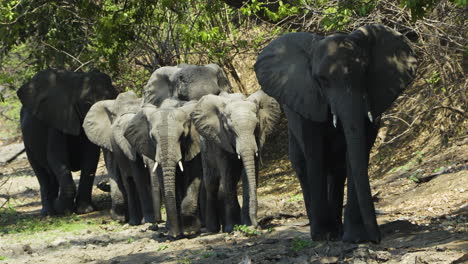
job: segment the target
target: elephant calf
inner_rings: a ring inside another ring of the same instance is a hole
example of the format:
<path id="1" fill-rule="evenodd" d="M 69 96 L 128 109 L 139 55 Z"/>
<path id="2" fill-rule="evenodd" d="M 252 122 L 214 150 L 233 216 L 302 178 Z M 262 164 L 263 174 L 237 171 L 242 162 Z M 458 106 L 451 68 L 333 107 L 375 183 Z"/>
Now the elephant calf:
<path id="1" fill-rule="evenodd" d="M 135 95 L 132 91 L 119 94 L 115 100 L 108 100 L 99 102 L 93 105 L 87 115 L 84 122 L 83 127 L 89 139 L 106 150 L 106 162 L 111 178 L 112 212 L 114 218 L 122 213 L 122 207 L 125 207 L 125 202 L 128 212 L 128 223 L 132 225 L 140 225 L 142 221 L 152 223 L 160 219 L 155 219 L 155 215 L 151 193 L 149 172 L 146 168 L 142 156 L 137 154 L 134 148 L 123 135 L 130 122 L 140 108 L 142 100 Z"/>
<path id="2" fill-rule="evenodd" d="M 241 94 L 232 94 L 222 93 L 218 95 L 206 95 L 198 102 L 191 116 L 197 130 L 202 137 L 200 150 L 202 154 L 203 170 L 203 180 L 206 198 L 206 207 L 203 213 L 206 226 L 209 232 L 218 232 L 221 225 L 224 232 L 231 232 L 236 224 L 242 223 L 248 225 L 257 226 L 257 189 L 259 153 L 265 141 L 266 135 L 272 132 L 274 124 L 278 120 L 280 113 L 279 104 L 271 97 L 260 90 L 246 98 Z M 242 219 L 239 204 L 237 198 L 236 186 L 241 177 L 243 182 L 243 196 Z"/>
<path id="3" fill-rule="evenodd" d="M 195 106 L 195 102 L 189 102 L 172 99 L 167 99 L 158 107 L 146 104 L 133 119 L 125 132 L 125 136 L 138 152 L 154 161 L 153 172 L 153 182 L 158 182 L 158 177 L 162 182 L 163 192 L 165 203 L 169 230 L 168 235 L 175 238 L 182 237 L 184 233 L 198 233 L 200 229 L 200 223 L 198 215 L 198 196 L 202 172 L 199 142 L 199 135 L 191 122 L 190 115 Z M 153 186 L 153 194 L 158 191 L 158 187 Z"/>

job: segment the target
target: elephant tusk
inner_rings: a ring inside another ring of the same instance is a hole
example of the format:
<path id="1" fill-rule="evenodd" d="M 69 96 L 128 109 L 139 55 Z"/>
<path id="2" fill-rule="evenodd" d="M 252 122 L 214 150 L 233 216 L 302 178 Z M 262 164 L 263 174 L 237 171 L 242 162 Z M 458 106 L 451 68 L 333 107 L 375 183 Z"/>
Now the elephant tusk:
<path id="1" fill-rule="evenodd" d="M 183 172 L 184 171 L 183 166 L 181 161 L 180 160 L 178 164 L 179 166 L 181 171 Z"/>
<path id="2" fill-rule="evenodd" d="M 337 117 L 334 113 L 333 115 L 333 124 L 336 129 L 337 126 Z"/>
<path id="3" fill-rule="evenodd" d="M 373 117 L 371 112 L 369 111 L 367 112 L 368 116 L 368 117 L 371 123 L 373 123 Z"/>
<path id="4" fill-rule="evenodd" d="M 152 172 L 155 172 L 157 168 L 158 164 L 158 162 L 156 162 L 153 168 Z"/>
<path id="5" fill-rule="evenodd" d="M 257 153 L 256 151 L 255 156 L 258 157 L 258 152 Z"/>
<path id="6" fill-rule="evenodd" d="M 239 161 L 241 158 L 239 154 L 238 157 Z"/>

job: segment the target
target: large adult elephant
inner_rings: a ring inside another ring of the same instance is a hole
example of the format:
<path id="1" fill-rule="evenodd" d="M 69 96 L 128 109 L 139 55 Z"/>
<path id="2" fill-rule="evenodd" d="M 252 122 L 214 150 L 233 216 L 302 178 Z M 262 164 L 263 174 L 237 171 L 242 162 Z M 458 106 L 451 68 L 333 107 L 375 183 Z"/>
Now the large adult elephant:
<path id="1" fill-rule="evenodd" d="M 163 192 L 166 208 L 168 227 L 168 236 L 175 238 L 183 237 L 184 233 L 197 233 L 200 229 L 200 223 L 198 215 L 198 196 L 202 173 L 199 140 L 199 136 L 190 119 L 190 114 L 195 106 L 195 102 L 187 102 L 170 99 L 166 99 L 159 108 L 152 105 L 145 105 L 139 113 L 133 118 L 125 132 L 125 136 L 138 152 L 155 160 L 153 171 L 157 169 L 158 178 L 162 180 Z M 158 190 L 154 187 L 153 193 Z M 157 178 L 152 181 L 157 182 Z"/>
<path id="2" fill-rule="evenodd" d="M 98 101 L 115 98 L 117 94 L 108 75 L 97 71 L 91 71 L 86 73 L 72 72 L 63 70 L 47 69 L 39 72 L 18 90 L 17 94 L 23 105 L 20 116 L 22 133 L 28 159 L 39 181 L 41 194 L 42 207 L 41 214 L 46 215 L 76 211 L 78 213 L 85 213 L 93 210 L 91 195 L 92 187 L 99 156 L 99 147 L 89 141 L 81 127 L 83 120 L 91 105 Z M 78 190 L 72 178 L 71 171 L 82 170 Z"/>
<path id="3" fill-rule="evenodd" d="M 370 150 L 375 140 L 381 115 L 410 83 L 414 77 L 416 65 L 416 59 L 407 39 L 397 32 L 383 25 L 369 25 L 361 27 L 349 34 L 335 34 L 325 37 L 309 33 L 290 33 L 279 37 L 266 46 L 258 57 L 255 67 L 257 78 L 263 90 L 283 104 L 288 119 L 289 141 L 289 156 L 300 181 L 311 228 L 311 237 L 315 240 L 330 238 L 353 242 L 373 241 L 377 243 L 381 240 L 372 199 L 367 170 Z M 347 194 L 348 199 L 344 214 L 344 228 L 342 222 L 343 193 L 346 176 L 348 177 Z"/>
<path id="4" fill-rule="evenodd" d="M 208 95 L 199 100 L 191 116 L 196 128 L 202 137 L 201 144 L 201 149 L 203 165 L 203 180 L 206 193 L 206 208 L 204 214 L 207 229 L 211 232 L 219 232 L 221 225 L 224 232 L 231 232 L 236 224 L 241 224 L 257 226 L 257 208 L 258 154 L 264 144 L 266 136 L 272 131 L 275 123 L 279 119 L 280 109 L 279 104 L 271 97 L 260 90 L 246 98 L 241 94 L 232 94 Z M 236 189 L 241 177 L 243 184 L 243 203 L 241 216 Z"/>
<path id="5" fill-rule="evenodd" d="M 149 171 L 145 166 L 142 156 L 138 154 L 133 145 L 124 137 L 124 133 L 136 113 L 140 110 L 142 99 L 137 97 L 133 91 L 123 93 L 119 94 L 115 100 L 109 100 L 101 101 L 93 105 L 87 114 L 83 124 L 84 130 L 90 141 L 112 153 L 106 160 L 110 169 L 111 191 L 113 202 L 111 211 L 113 216 L 119 215 L 119 208 L 127 206 L 128 214 L 127 220 L 130 225 L 139 225 L 143 222 L 148 223 L 155 223 L 155 217 L 151 192 Z M 120 197 L 119 190 L 123 194 L 125 203 L 123 206 Z"/>
<path id="6" fill-rule="evenodd" d="M 221 92 L 230 92 L 232 88 L 223 70 L 216 64 L 199 65 L 181 64 L 176 66 L 168 66 L 162 67 L 154 71 L 144 88 L 143 96 L 145 103 L 149 103 L 158 106 L 167 98 L 175 98 L 186 101 L 197 100 L 207 94 L 218 94 Z"/>

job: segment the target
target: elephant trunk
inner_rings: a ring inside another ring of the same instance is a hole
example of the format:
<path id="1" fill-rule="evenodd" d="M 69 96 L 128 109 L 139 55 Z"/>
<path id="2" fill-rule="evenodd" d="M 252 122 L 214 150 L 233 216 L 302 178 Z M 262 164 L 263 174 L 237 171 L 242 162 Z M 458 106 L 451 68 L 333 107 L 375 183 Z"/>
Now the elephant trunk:
<path id="1" fill-rule="evenodd" d="M 165 202 L 167 218 L 168 223 L 169 227 L 168 235 L 175 238 L 181 235 L 181 231 L 178 218 L 176 198 L 176 176 L 175 174 L 176 168 L 174 163 L 174 166 L 162 166 L 163 177 L 164 191 Z"/>
<path id="2" fill-rule="evenodd" d="M 350 201 L 355 200 L 365 228 L 368 234 L 369 240 L 376 242 L 380 242 L 380 235 L 376 219 L 374 205 L 372 199 L 368 175 L 368 162 L 370 146 L 368 146 L 365 124 L 365 105 L 362 101 L 362 97 L 357 95 L 351 95 L 346 102 L 342 104 L 337 113 L 342 123 L 346 140 L 348 165 L 348 176 L 348 203 L 347 207 L 350 206 Z"/>
<path id="3" fill-rule="evenodd" d="M 242 206 L 248 206 L 248 217 L 250 220 L 250 224 L 247 220 L 247 223 L 255 227 L 258 225 L 257 218 L 257 207 L 258 203 L 257 198 L 257 176 L 255 164 L 255 153 L 252 151 L 246 154 L 244 153 L 241 154 L 245 172 L 244 171 L 245 177 L 243 180 L 243 185 L 247 185 L 247 190 L 245 187 L 243 192 L 248 192 L 243 196 L 247 195 L 247 199 L 244 199 L 244 203 L 249 203 Z"/>

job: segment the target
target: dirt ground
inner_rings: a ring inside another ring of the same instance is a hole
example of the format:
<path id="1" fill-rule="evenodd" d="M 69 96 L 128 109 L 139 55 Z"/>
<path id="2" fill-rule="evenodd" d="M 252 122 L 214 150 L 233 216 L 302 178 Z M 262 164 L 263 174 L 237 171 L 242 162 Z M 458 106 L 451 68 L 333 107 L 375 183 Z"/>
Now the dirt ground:
<path id="1" fill-rule="evenodd" d="M 372 178 L 372 185 L 378 216 L 378 220 L 383 237 L 381 244 L 353 244 L 338 242 L 314 242 L 310 240 L 308 223 L 298 182 L 287 160 L 283 157 L 261 170 L 259 193 L 259 216 L 261 228 L 257 230 L 249 229 L 228 234 L 202 234 L 194 238 L 169 241 L 164 236 L 164 224 L 159 224 L 159 231 L 152 231 L 146 226 L 134 227 L 111 222 L 109 215 L 109 195 L 95 188 L 93 196 L 99 210 L 87 215 L 74 216 L 73 220 L 84 222 L 84 226 L 75 230 L 58 230 L 38 231 L 28 235 L 8 231 L 20 217 L 39 217 L 40 201 L 37 182 L 24 155 L 0 169 L 0 194 L 9 195 L 11 199 L 7 205 L 19 214 L 11 221 L 0 221 L 0 263 L 89 263 L 104 264 L 133 263 L 302 263 L 468 263 L 468 169 L 468 140 L 464 139 L 439 153 L 409 166 L 396 167 L 383 175 Z M 105 176 L 104 164 L 99 164 L 97 181 Z M 444 170 L 449 172 L 435 176 L 431 174 Z M 0 207 L 5 201 L 5 196 L 0 196 Z M 39 221 L 51 221 L 49 217 Z"/>

